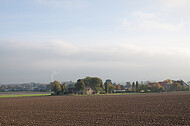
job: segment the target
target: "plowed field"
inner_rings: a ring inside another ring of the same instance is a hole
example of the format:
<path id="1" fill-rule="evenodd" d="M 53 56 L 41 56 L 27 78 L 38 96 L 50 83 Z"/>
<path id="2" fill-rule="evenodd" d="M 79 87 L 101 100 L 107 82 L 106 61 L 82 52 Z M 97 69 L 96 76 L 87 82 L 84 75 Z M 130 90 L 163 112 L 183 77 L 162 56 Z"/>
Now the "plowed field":
<path id="1" fill-rule="evenodd" d="M 0 125 L 30 125 L 28 126 L 36 125 L 43 126 L 56 125 L 90 125 L 119 125 L 117 126 L 126 125 L 186 125 L 190 125 L 190 93 L 159 93 L 157 94 L 142 94 L 120 95 L 91 96 L 54 96 L 32 97 L 6 98 L 0 98 Z"/>

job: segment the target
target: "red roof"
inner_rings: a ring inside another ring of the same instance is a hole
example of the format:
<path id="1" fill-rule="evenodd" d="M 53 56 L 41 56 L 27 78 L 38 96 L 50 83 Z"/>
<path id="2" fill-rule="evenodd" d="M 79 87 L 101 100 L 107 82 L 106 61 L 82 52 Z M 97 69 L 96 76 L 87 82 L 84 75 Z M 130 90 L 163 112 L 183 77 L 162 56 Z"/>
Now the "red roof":
<path id="1" fill-rule="evenodd" d="M 167 82 L 165 81 L 163 82 L 159 82 L 159 84 L 165 88 L 166 88 Z"/>
<path id="2" fill-rule="evenodd" d="M 153 86 L 160 84 L 156 82 L 154 82 L 150 83 L 152 82 L 148 83 L 148 85 L 152 87 Z"/>

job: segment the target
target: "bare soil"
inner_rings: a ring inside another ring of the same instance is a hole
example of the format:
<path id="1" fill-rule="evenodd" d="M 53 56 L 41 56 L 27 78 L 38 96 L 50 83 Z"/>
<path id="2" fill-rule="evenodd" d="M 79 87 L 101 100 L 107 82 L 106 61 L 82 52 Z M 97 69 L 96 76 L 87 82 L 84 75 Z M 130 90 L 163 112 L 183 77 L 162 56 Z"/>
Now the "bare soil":
<path id="1" fill-rule="evenodd" d="M 125 125 L 129 126 L 130 125 L 173 125 L 171 126 L 180 125 L 190 125 L 190 92 L 184 93 L 169 93 L 147 94 L 116 95 L 94 96 L 54 96 L 32 97 L 6 98 L 0 98 L 0 126 L 9 125 L 14 125 L 43 126 L 41 125 L 47 126 L 54 125 L 58 126 L 69 125 L 90 125 L 88 126 L 97 125 L 119 125 L 117 126 Z"/>

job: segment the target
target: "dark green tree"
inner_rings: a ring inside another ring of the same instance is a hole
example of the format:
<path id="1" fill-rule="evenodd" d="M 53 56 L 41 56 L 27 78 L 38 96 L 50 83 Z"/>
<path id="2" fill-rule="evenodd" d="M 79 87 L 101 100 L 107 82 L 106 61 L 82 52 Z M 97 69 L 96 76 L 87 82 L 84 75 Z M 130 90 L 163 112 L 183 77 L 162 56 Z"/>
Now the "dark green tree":
<path id="1" fill-rule="evenodd" d="M 83 80 L 82 79 L 78 79 L 76 85 L 75 83 L 75 88 L 79 91 L 86 89 L 85 88 L 85 84 Z"/>
<path id="2" fill-rule="evenodd" d="M 139 84 L 137 80 L 136 83 L 136 92 L 139 92 Z"/>
<path id="3" fill-rule="evenodd" d="M 63 95 L 66 91 L 66 84 L 65 83 L 61 85 L 61 92 Z"/>
<path id="4" fill-rule="evenodd" d="M 134 81 L 132 84 L 132 91 L 135 92 L 136 92 L 136 88 L 135 83 Z"/>
<path id="5" fill-rule="evenodd" d="M 97 93 L 102 92 L 104 89 L 103 83 L 101 79 L 97 77 L 87 77 L 84 79 L 83 80 L 85 84 L 85 85 L 90 87 Z"/>
<path id="6" fill-rule="evenodd" d="M 105 92 L 108 93 L 109 92 L 108 83 L 106 82 L 104 83 L 105 87 Z"/>

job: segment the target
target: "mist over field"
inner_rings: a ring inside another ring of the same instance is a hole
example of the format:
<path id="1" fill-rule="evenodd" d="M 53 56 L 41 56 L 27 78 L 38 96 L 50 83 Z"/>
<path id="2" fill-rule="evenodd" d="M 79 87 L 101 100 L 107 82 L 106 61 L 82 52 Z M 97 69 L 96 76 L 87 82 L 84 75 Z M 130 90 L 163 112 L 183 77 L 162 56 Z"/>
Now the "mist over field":
<path id="1" fill-rule="evenodd" d="M 0 0 L 0 78 L 0 83 L 13 83 L 36 82 L 41 82 L 48 83 L 53 80 L 64 81 L 75 81 L 79 78 L 83 78 L 87 76 L 97 76 L 104 80 L 111 78 L 114 82 L 139 81 L 158 81 L 170 78 L 173 79 L 182 79 L 189 82 L 190 60 L 190 24 L 189 26 L 190 18 L 189 0 L 148 0 L 144 1 L 135 0 L 131 1 L 121 0 L 117 1 L 113 0 L 106 1 L 106 0 L 97 1 L 83 0 L 32 0 L 26 1 L 22 0 L 18 1 L 12 0 Z"/>

